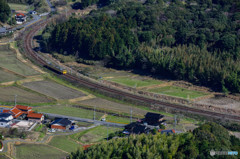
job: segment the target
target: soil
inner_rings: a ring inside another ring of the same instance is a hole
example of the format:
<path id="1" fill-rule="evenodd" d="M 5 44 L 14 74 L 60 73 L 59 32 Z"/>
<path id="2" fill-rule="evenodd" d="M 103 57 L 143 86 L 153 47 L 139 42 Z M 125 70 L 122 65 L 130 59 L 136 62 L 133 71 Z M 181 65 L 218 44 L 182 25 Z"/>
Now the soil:
<path id="1" fill-rule="evenodd" d="M 212 105 L 218 107 L 232 109 L 240 110 L 240 102 L 233 99 L 232 99 L 225 97 L 213 97 L 211 98 L 206 99 L 202 100 L 201 100 L 195 103 L 207 105 Z"/>
<path id="2" fill-rule="evenodd" d="M 52 97 L 56 99 L 72 99 L 80 97 L 85 96 L 85 94 L 77 90 L 61 85 L 52 81 L 44 80 L 46 81 L 37 81 L 33 82 L 25 83 L 22 85 L 24 86 L 35 91 L 48 96 Z"/>

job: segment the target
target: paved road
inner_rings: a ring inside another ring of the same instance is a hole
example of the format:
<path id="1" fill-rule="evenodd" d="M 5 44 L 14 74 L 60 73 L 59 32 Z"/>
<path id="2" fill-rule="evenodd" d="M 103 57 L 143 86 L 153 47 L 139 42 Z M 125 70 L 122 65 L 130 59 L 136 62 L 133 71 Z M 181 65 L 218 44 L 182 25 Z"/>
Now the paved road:
<path id="1" fill-rule="evenodd" d="M 125 125 L 126 124 L 122 124 L 107 122 L 95 120 L 90 119 L 82 118 L 75 117 L 62 115 L 49 113 L 39 112 L 40 113 L 48 115 L 49 117 L 58 118 L 67 118 L 71 120 L 81 121 L 84 122 L 88 122 L 96 124 L 109 126 L 112 127 L 124 127 Z"/>
<path id="2" fill-rule="evenodd" d="M 5 27 L 1 27 L 0 30 L 0 34 L 3 34 L 9 32 L 19 30 L 17 29 L 25 28 L 36 22 L 41 19 L 41 16 L 37 15 L 33 15 L 32 14 L 33 18 L 32 20 L 21 25 L 19 25 L 11 29 L 6 29 Z M 51 10 L 52 13 L 53 11 L 54 13 L 55 9 L 52 5 L 49 0 L 46 0 L 47 3 Z M 46 15 L 48 15 L 47 13 Z"/>

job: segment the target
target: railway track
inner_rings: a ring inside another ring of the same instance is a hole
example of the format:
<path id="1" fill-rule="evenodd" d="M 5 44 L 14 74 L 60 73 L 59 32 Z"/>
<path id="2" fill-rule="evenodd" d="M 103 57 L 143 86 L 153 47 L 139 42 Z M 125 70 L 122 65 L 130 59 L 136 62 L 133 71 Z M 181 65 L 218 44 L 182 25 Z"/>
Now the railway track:
<path id="1" fill-rule="evenodd" d="M 230 120 L 239 121 L 240 123 L 240 116 L 232 115 L 228 114 L 224 114 L 216 112 L 204 110 L 202 110 L 195 108 L 184 106 L 182 105 L 169 103 L 161 101 L 155 99 L 151 99 L 147 97 L 142 96 L 133 94 L 123 91 L 112 88 L 90 81 L 86 79 L 69 74 L 66 74 L 62 76 L 64 76 L 68 79 L 75 81 L 82 85 L 83 85 L 89 88 L 93 88 L 113 94 L 120 96 L 129 98 L 134 100 L 137 101 L 146 103 L 159 105 L 159 106 L 173 109 L 187 113 L 195 114 L 221 119 L 226 119 Z M 47 66 L 48 64 L 45 60 L 40 57 L 32 48 L 32 40 L 37 31 L 47 24 L 48 20 L 44 21 L 40 21 L 36 27 L 32 29 L 32 30 L 28 32 L 25 38 L 24 45 L 26 51 L 29 57 L 30 56 L 36 62 L 42 66 Z"/>

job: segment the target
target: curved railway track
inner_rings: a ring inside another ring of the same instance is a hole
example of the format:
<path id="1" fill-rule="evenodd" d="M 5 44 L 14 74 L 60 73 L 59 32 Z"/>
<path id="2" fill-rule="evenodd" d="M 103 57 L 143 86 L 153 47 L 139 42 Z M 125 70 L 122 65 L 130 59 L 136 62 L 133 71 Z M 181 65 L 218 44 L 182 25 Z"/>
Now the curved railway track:
<path id="1" fill-rule="evenodd" d="M 120 96 L 126 97 L 141 102 L 152 104 L 156 104 L 162 107 L 165 107 L 173 109 L 187 113 L 197 114 L 199 115 L 211 117 L 215 118 L 232 120 L 236 121 L 240 121 L 240 116 L 233 115 L 227 114 L 223 114 L 221 113 L 204 110 L 202 110 L 195 108 L 185 106 L 176 104 L 168 103 L 154 99 L 150 99 L 150 98 L 137 95 L 126 92 L 119 90 L 107 87 L 82 78 L 70 74 L 66 74 L 62 76 L 64 76 L 68 79 L 73 80 L 77 82 L 82 85 L 86 86 L 86 87 L 98 89 L 106 92 Z M 37 31 L 43 27 L 48 22 L 46 19 L 45 21 L 41 21 L 37 24 L 35 28 L 28 32 L 25 38 L 24 45 L 26 51 L 29 57 L 30 56 L 36 62 L 42 66 L 48 66 L 48 63 L 37 54 L 33 51 L 31 43 L 33 38 Z"/>

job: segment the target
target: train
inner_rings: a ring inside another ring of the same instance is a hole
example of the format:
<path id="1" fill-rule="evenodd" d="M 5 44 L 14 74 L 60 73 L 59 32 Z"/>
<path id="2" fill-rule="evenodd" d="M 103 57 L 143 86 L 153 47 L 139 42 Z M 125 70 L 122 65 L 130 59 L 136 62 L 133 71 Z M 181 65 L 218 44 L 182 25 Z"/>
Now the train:
<path id="1" fill-rule="evenodd" d="M 47 63 L 49 64 L 45 64 L 44 67 L 58 74 L 63 74 L 63 75 L 67 74 L 67 70 L 66 69 L 62 69 L 60 66 L 52 64 L 53 63 Z"/>

